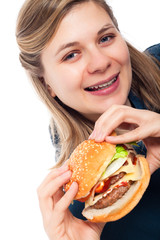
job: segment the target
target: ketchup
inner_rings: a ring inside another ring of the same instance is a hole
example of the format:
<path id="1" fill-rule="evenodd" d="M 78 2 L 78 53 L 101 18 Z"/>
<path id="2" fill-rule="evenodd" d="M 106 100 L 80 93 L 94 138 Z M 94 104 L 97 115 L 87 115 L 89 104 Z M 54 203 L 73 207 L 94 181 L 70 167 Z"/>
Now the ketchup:
<path id="1" fill-rule="evenodd" d="M 126 181 L 127 182 L 122 182 L 118 185 L 115 186 L 115 188 L 117 188 L 123 186 L 128 186 L 128 182 Z"/>
<path id="2" fill-rule="evenodd" d="M 133 160 L 132 162 L 134 166 L 135 164 L 136 166 L 137 161 L 137 157 L 135 155 Z"/>
<path id="3" fill-rule="evenodd" d="M 113 188 L 115 189 L 123 186 L 125 187 L 128 186 L 128 181 L 124 182 L 121 182 L 117 185 Z M 106 197 L 108 193 L 110 193 L 113 189 L 107 189 L 109 190 L 105 192 L 107 193 L 104 194 L 104 197 Z"/>

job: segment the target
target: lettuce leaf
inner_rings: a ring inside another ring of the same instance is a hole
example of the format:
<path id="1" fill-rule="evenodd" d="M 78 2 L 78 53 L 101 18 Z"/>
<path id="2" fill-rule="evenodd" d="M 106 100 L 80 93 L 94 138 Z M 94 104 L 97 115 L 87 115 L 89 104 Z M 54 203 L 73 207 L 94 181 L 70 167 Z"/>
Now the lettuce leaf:
<path id="1" fill-rule="evenodd" d="M 120 145 L 116 145 L 116 152 L 112 158 L 112 159 L 110 163 L 119 158 L 125 158 L 128 154 L 127 150 L 126 150 Z"/>

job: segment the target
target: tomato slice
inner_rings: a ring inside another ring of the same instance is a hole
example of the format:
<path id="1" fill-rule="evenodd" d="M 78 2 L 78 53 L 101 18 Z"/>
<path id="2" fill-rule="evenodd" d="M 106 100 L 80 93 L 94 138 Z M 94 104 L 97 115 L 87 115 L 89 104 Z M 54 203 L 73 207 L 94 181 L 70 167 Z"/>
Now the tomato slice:
<path id="1" fill-rule="evenodd" d="M 99 183 L 95 190 L 95 193 L 101 193 L 104 187 L 104 181 L 103 181 Z"/>
<path id="2" fill-rule="evenodd" d="M 109 188 L 111 179 L 110 177 L 108 180 L 105 180 L 101 182 L 100 183 L 95 190 L 95 193 L 103 193 L 104 192 Z"/>

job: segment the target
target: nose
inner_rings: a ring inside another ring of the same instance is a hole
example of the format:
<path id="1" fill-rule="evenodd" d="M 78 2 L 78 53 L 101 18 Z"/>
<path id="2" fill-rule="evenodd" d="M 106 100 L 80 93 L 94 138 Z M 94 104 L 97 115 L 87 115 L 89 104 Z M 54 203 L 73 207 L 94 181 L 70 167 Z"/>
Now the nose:
<path id="1" fill-rule="evenodd" d="M 88 73 L 92 74 L 95 73 L 102 73 L 104 72 L 110 67 L 111 63 L 111 58 L 105 53 L 104 53 L 102 49 L 97 49 L 97 48 L 93 50 L 88 54 L 88 62 L 87 67 Z"/>

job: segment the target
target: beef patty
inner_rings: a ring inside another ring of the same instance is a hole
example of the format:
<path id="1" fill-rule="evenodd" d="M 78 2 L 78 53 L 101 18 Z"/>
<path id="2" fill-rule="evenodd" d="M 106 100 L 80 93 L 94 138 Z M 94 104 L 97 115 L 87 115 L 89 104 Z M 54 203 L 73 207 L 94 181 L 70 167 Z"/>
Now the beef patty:
<path id="1" fill-rule="evenodd" d="M 99 200 L 92 206 L 90 208 L 96 209 L 100 209 L 105 208 L 112 205 L 114 203 L 119 199 L 122 198 L 122 197 L 129 189 L 133 183 L 133 181 L 128 181 L 127 184 L 115 188 L 109 193 L 105 196 Z"/>

